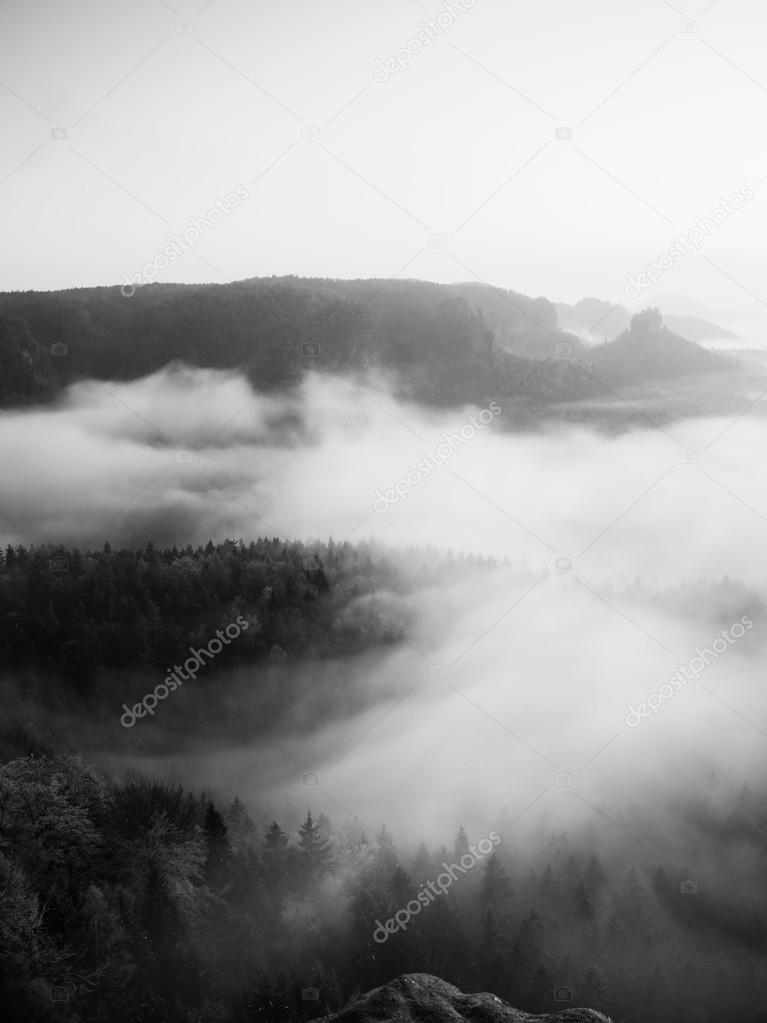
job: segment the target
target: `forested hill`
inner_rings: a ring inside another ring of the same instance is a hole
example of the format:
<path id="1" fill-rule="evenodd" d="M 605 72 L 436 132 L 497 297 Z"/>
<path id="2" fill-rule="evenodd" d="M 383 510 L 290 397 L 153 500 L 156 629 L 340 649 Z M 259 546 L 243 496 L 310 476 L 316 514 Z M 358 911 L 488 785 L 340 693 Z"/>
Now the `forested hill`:
<path id="1" fill-rule="evenodd" d="M 0 337 L 2 341 L 2 392 L 5 403 L 44 399 L 71 381 L 85 377 L 131 379 L 146 375 L 175 360 L 203 367 L 243 369 L 258 387 L 270 389 L 294 383 L 307 369 L 428 368 L 431 374 L 446 368 L 444 386 L 458 364 L 464 363 L 464 372 L 454 385 L 467 387 L 472 363 L 488 362 L 494 348 L 525 343 L 543 356 L 552 354 L 561 335 L 552 304 L 489 288 L 469 286 L 445 286 L 413 281 L 332 281 L 287 277 L 249 280 L 226 285 L 150 285 L 136 289 L 94 288 L 42 293 L 31 292 L 0 295 Z M 503 359 L 505 370 L 525 372 L 528 360 Z"/>
<path id="2" fill-rule="evenodd" d="M 336 821 L 314 806 L 288 824 L 285 804 L 275 803 L 276 820 L 245 804 L 136 775 L 123 779 L 105 776 L 81 759 L 39 748 L 0 765 L 0 1003 L 8 1023 L 303 1023 L 332 1014 L 324 1023 L 513 1021 L 501 1000 L 528 1012 L 553 1012 L 550 1023 L 599 1020 L 570 1006 L 587 1005 L 625 1023 L 759 1023 L 767 991 L 763 962 L 765 927 L 763 906 L 726 899 L 720 887 L 701 888 L 657 861 L 658 831 L 632 839 L 633 821 L 590 837 L 544 832 L 532 851 L 517 839 L 510 811 L 501 810 L 487 840 L 460 829 L 404 849 L 383 823 L 370 826 L 333 806 Z M 763 828 L 756 832 L 764 796 L 744 789 L 731 811 L 711 798 L 719 861 L 739 854 L 740 882 L 759 892 L 764 862 Z M 466 995 L 434 978 L 391 979 L 426 967 L 468 991 L 489 991 L 499 997 Z M 413 896 L 427 889 L 434 897 L 424 905 Z"/>
<path id="3" fill-rule="evenodd" d="M 653 374 L 671 377 L 685 373 L 712 371 L 722 364 L 722 357 L 678 335 L 665 326 L 660 313 L 652 308 L 633 317 L 628 328 L 612 341 L 596 348 L 593 354 L 594 363 L 600 373 L 617 382 L 628 382 Z"/>
<path id="4" fill-rule="evenodd" d="M 355 691 L 356 658 L 392 649 L 408 637 L 411 616 L 409 594 L 462 576 L 483 575 L 496 567 L 492 558 L 444 555 L 428 548 L 397 552 L 368 543 L 301 542 L 262 538 L 248 544 L 231 540 L 199 547 L 118 549 L 83 550 L 61 546 L 9 547 L 0 554 L 0 690 L 6 696 L 0 732 L 0 756 L 17 752 L 16 728 L 38 709 L 102 715 L 99 736 L 117 744 L 135 735 L 119 725 L 120 703 L 133 704 L 196 651 L 215 645 L 195 669 L 195 685 L 186 685 L 172 715 L 162 716 L 163 728 L 173 730 L 181 741 L 217 726 L 226 737 L 263 734 L 291 715 L 302 701 L 311 709 L 300 727 L 331 719 L 341 705 L 353 710 L 356 701 L 383 697 Z M 54 739 L 67 729 L 46 715 Z M 223 644 L 215 638 L 228 629 Z M 312 664 L 305 674 L 298 665 Z"/>
<path id="5" fill-rule="evenodd" d="M 379 368 L 394 373 L 401 396 L 437 406 L 482 403 L 514 394 L 518 420 L 545 404 L 605 396 L 612 382 L 613 363 L 597 367 L 575 337 L 559 329 L 555 306 L 544 298 L 532 299 L 507 290 L 476 284 L 441 285 L 417 281 L 381 280 L 341 281 L 287 277 L 256 279 L 222 285 L 153 284 L 138 288 L 90 288 L 53 292 L 15 292 L 0 295 L 0 404 L 22 405 L 51 399 L 70 383 L 85 378 L 129 380 L 145 376 L 176 360 L 200 367 L 243 370 L 258 389 L 271 390 L 292 386 L 310 369 L 344 373 Z M 640 383 L 665 374 L 664 366 L 641 365 L 631 380 Z M 697 372 L 700 367 L 695 359 L 674 366 L 674 373 Z"/>

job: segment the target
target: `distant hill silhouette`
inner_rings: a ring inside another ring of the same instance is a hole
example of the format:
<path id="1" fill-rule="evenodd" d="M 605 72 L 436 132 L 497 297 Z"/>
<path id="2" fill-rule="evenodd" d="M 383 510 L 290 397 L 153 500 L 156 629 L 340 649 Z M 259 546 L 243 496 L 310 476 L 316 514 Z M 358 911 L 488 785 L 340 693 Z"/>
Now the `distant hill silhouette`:
<path id="1" fill-rule="evenodd" d="M 738 335 L 717 324 L 695 316 L 684 315 L 664 314 L 664 321 L 671 330 L 690 340 L 698 342 L 717 339 L 736 340 Z"/>
<path id="2" fill-rule="evenodd" d="M 729 359 L 709 351 L 669 330 L 658 309 L 647 309 L 632 318 L 629 328 L 614 340 L 590 350 L 589 360 L 596 373 L 616 384 L 711 372 L 729 369 L 733 363 Z"/>
<path id="3" fill-rule="evenodd" d="M 662 327 L 654 330 L 643 313 L 613 343 L 590 349 L 557 325 L 557 310 L 551 302 L 482 284 L 441 285 L 413 280 L 339 280 L 272 277 L 218 285 L 151 284 L 125 296 L 119 287 L 0 294 L 0 404 L 8 406 L 47 401 L 69 384 L 85 378 L 129 380 L 146 376 L 176 360 L 197 367 L 237 370 L 246 374 L 258 391 L 292 388 L 311 369 L 344 375 L 380 369 L 394 379 L 399 397 L 435 406 L 482 404 L 494 399 L 508 405 L 507 419 L 518 424 L 533 423 L 553 404 L 603 397 L 615 383 L 642 384 L 665 376 L 706 372 L 728 364 Z M 585 319 L 613 307 L 589 298 L 575 307 Z"/>
<path id="4" fill-rule="evenodd" d="M 241 370 L 262 391 L 295 385 L 309 368 L 340 373 L 381 369 L 398 374 L 402 395 L 425 403 L 451 405 L 482 401 L 512 392 L 532 402 L 574 399 L 594 391 L 594 384 L 576 364 L 555 360 L 559 344 L 575 341 L 557 327 L 553 304 L 482 284 L 445 285 L 409 280 L 333 280 L 284 277 L 247 280 L 225 285 L 146 285 L 127 298 L 118 287 L 77 289 L 47 293 L 23 292 L 0 294 L 0 345 L 7 354 L 7 370 L 0 382 L 0 402 L 6 405 L 45 400 L 68 384 L 82 378 L 127 380 L 145 376 L 178 359 L 192 366 Z M 534 359 L 552 360 L 541 368 Z"/>
<path id="5" fill-rule="evenodd" d="M 588 335 L 593 341 L 612 341 L 629 328 L 631 317 L 629 310 L 622 305 L 594 298 L 583 298 L 573 305 L 555 303 L 558 324 L 562 329 L 580 335 Z M 670 330 L 689 340 L 696 342 L 719 339 L 735 340 L 737 335 L 714 322 L 698 316 L 669 313 L 663 313 L 665 323 Z"/>
<path id="6" fill-rule="evenodd" d="M 596 339 L 605 340 L 612 340 L 629 326 L 631 315 L 627 309 L 621 305 L 591 297 L 580 299 L 574 306 L 559 302 L 555 305 L 559 324 L 564 329 L 580 335 L 588 334 Z"/>

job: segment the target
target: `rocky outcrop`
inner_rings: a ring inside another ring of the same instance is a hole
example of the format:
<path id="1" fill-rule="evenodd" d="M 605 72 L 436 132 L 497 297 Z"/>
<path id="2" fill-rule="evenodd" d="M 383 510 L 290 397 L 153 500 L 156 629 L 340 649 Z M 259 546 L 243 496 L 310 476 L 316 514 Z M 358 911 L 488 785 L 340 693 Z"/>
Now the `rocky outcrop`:
<path id="1" fill-rule="evenodd" d="M 582 1008 L 570 1008 L 550 1014 L 532 1015 L 513 1008 L 501 999 L 490 993 L 465 994 L 457 988 L 434 976 L 420 973 L 404 975 L 363 995 L 350 1006 L 324 1017 L 315 1023 L 423 1023 L 427 1020 L 431 1023 L 610 1023 L 607 1017 L 594 1010 Z"/>
<path id="2" fill-rule="evenodd" d="M 706 349 L 695 343 L 675 334 L 664 325 L 660 312 L 656 309 L 646 309 L 633 317 L 629 328 L 613 341 L 593 348 L 589 355 L 589 361 L 599 379 L 614 384 L 632 383 L 641 384 L 661 379 L 730 370 L 737 366 L 737 361 Z"/>

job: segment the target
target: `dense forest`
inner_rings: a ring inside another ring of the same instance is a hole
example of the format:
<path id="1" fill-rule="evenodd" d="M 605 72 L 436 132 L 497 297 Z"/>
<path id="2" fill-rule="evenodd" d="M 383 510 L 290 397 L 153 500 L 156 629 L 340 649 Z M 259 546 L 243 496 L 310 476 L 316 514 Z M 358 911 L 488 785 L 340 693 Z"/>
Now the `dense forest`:
<path id="1" fill-rule="evenodd" d="M 610 343 L 590 349 L 558 326 L 556 306 L 544 298 L 531 299 L 510 291 L 477 284 L 440 285 L 416 281 L 332 281 L 288 277 L 249 280 L 225 285 L 146 285 L 127 297 L 119 287 L 79 289 L 51 293 L 21 292 L 0 294 L 0 403 L 14 406 L 50 400 L 70 383 L 87 378 L 125 380 L 143 377 L 176 360 L 195 366 L 243 371 L 258 391 L 292 388 L 309 369 L 338 374 L 382 371 L 393 375 L 398 396 L 438 407 L 502 400 L 509 425 L 523 426 L 569 402 L 616 398 L 615 387 L 704 374 L 725 376 L 738 365 L 666 330 L 656 330 L 643 318 Z M 725 383 L 717 401 L 733 402 L 737 385 Z"/>
<path id="2" fill-rule="evenodd" d="M 285 543 L 277 539 L 263 539 L 248 545 L 231 541 L 199 548 L 157 550 L 151 543 L 141 550 L 113 550 L 107 542 L 101 550 L 89 551 L 59 547 L 7 547 L 0 568 L 0 646 L 5 664 L 14 669 L 35 666 L 51 668 L 86 695 L 98 667 L 160 668 L 177 659 L 182 650 L 208 642 L 207 622 L 231 623 L 244 611 L 251 626 L 232 651 L 219 652 L 219 666 L 280 656 L 280 652 L 326 654 L 349 651 L 348 635 L 364 623 L 332 626 L 346 602 L 353 596 L 395 583 L 393 567 L 352 545 Z M 381 641 L 386 637 L 386 624 L 381 624 Z"/>
<path id="3" fill-rule="evenodd" d="M 396 646 L 409 640 L 408 595 L 412 588 L 475 575 L 477 586 L 495 565 L 491 560 L 349 543 L 292 543 L 264 538 L 183 548 L 122 550 L 10 546 L 0 566 L 0 650 L 4 721 L 0 737 L 0 1000 L 11 1021 L 124 1021 L 128 1023 L 217 1023 L 253 1020 L 294 1023 L 318 1017 L 403 972 L 432 972 L 467 990 L 488 990 L 531 1012 L 588 1004 L 628 1023 L 762 1022 L 767 986 L 761 965 L 767 934 L 764 894 L 766 795 L 717 783 L 674 822 L 705 851 L 712 870 L 691 876 L 666 828 L 663 809 L 624 805 L 607 831 L 598 821 L 520 833 L 508 809 L 500 807 L 483 835 L 392 837 L 384 820 L 360 820 L 305 781 L 298 796 L 270 802 L 256 778 L 247 801 L 214 791 L 194 791 L 132 768 L 130 754 L 196 742 L 216 728 L 225 742 L 269 740 L 293 704 L 309 697 L 311 729 L 383 693 L 360 692 L 353 684 L 355 656 Z M 161 730 L 119 727 L 128 678 L 144 693 L 186 656 L 238 622 L 248 623 L 162 715 Z M 709 593 L 705 607 L 740 606 L 749 594 L 726 580 Z M 665 602 L 701 605 L 689 588 L 666 595 Z M 489 835 L 499 839 L 467 868 L 465 857 Z M 291 668 L 309 656 L 310 680 L 292 678 Z"/>
<path id="4" fill-rule="evenodd" d="M 288 708 L 302 682 L 290 673 L 294 663 L 312 661 L 312 721 L 316 726 L 343 706 L 353 710 L 356 697 L 351 681 L 354 656 L 396 644 L 408 637 L 407 592 L 455 575 L 487 572 L 496 565 L 492 558 L 444 555 L 430 549 L 396 553 L 375 545 L 327 542 L 302 543 L 264 537 L 248 544 L 231 540 L 202 547 L 121 549 L 84 550 L 52 545 L 38 547 L 8 546 L 0 561 L 0 683 L 15 702 L 68 711 L 108 714 L 117 722 L 118 693 L 150 689 L 193 649 L 206 648 L 216 633 L 242 618 L 249 625 L 205 663 L 195 685 L 184 690 L 184 713 L 164 716 L 163 725 L 182 738 L 194 722 L 201 728 L 220 722 L 226 736 L 268 734 Z M 221 680 L 225 677 L 229 701 L 223 702 Z M 111 741 L 123 740 L 119 727 Z"/>
<path id="5" fill-rule="evenodd" d="M 8 1021 L 93 1020 L 158 1023 L 264 1020 L 277 1023 L 314 1019 L 356 994 L 405 972 L 432 972 L 468 990 L 490 990 L 530 1012 L 587 1004 L 628 1023 L 716 1023 L 724 1019 L 763 1022 L 767 983 L 760 961 L 767 935 L 764 894 L 757 881 L 765 866 L 764 801 L 745 789 L 728 817 L 715 821 L 721 850 L 747 847 L 749 864 L 739 882 L 752 881 L 760 896 L 744 904 L 672 871 L 647 854 L 648 831 L 642 844 L 595 842 L 593 836 L 550 833 L 536 849 L 515 845 L 512 825 L 498 815 L 496 852 L 477 857 L 483 841 L 460 830 L 451 844 L 402 851 L 384 826 L 376 833 L 350 817 L 338 824 L 309 810 L 294 829 L 277 820 L 255 822 L 240 799 L 220 807 L 209 796 L 140 776 L 109 781 L 76 757 L 54 753 L 30 739 L 28 753 L 0 766 L 0 999 Z M 422 912 L 401 915 L 421 889 L 436 893 Z M 402 925 L 384 939 L 382 926 L 398 914 Z"/>

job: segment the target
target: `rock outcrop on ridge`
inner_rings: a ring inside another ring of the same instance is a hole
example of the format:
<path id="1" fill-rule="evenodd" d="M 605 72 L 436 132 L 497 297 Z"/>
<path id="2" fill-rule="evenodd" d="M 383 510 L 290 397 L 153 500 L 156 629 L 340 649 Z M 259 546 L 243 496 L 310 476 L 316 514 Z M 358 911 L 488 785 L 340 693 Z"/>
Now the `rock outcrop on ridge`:
<path id="1" fill-rule="evenodd" d="M 350 1006 L 324 1017 L 315 1023 L 435 1023 L 612 1023 L 603 1013 L 585 1008 L 569 1008 L 549 1014 L 533 1015 L 517 1010 L 493 994 L 487 993 L 466 994 L 437 977 L 421 973 L 404 975 L 363 995 Z"/>

